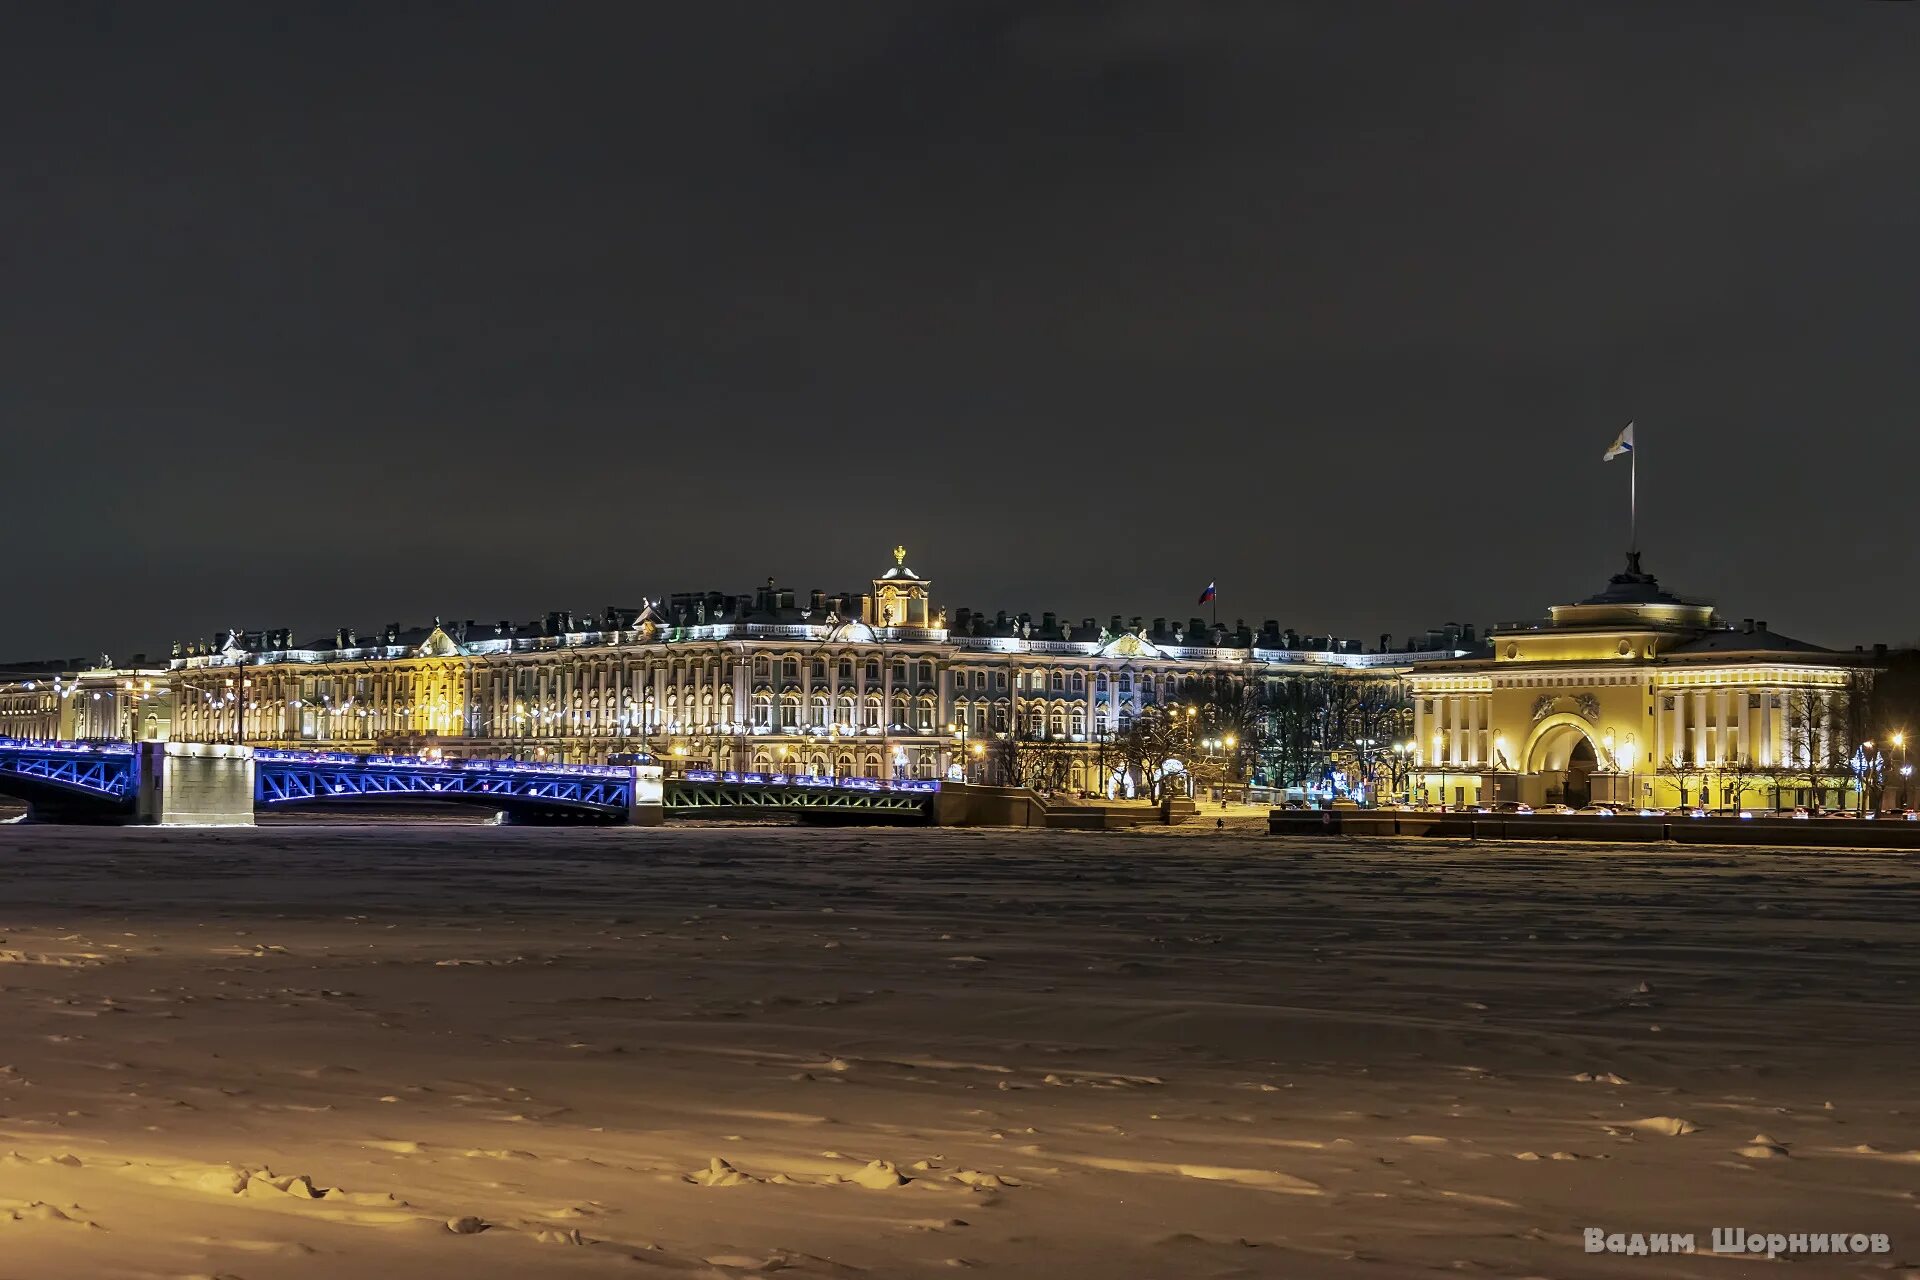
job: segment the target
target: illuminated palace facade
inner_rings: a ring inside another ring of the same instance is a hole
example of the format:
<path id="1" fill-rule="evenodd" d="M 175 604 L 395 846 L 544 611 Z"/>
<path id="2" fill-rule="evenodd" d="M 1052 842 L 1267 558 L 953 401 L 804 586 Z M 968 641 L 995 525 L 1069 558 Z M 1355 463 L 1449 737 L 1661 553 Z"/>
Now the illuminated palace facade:
<path id="1" fill-rule="evenodd" d="M 1668 808 L 1685 804 L 1820 803 L 1807 774 L 1825 774 L 1835 799 L 1847 792 L 1846 760 L 1860 730 L 1849 726 L 1864 685 L 1885 653 L 1839 652 L 1773 633 L 1764 621 L 1728 625 L 1708 603 L 1666 593 L 1633 555 L 1601 593 L 1551 609 L 1546 620 L 1492 627 L 1484 647 L 1468 656 L 1409 669 L 1406 680 L 1415 715 L 1412 739 L 1425 791 L 1453 803 L 1502 798 L 1527 802 L 1612 803 Z"/>
<path id="2" fill-rule="evenodd" d="M 1087 758 L 1072 765 L 1071 787 L 1098 790 L 1092 744 L 1172 694 L 1185 677 L 1227 672 L 1243 677 L 1306 670 L 1394 676 L 1461 651 L 1367 652 L 1352 642 L 1308 639 L 1277 628 L 1111 620 L 1106 625 L 958 612 L 950 619 L 896 547 L 894 561 L 860 597 L 815 594 L 803 601 L 772 586 L 748 596 L 686 595 L 585 620 L 560 613 L 528 625 L 456 623 L 362 637 L 343 631 L 323 642 L 295 646 L 286 632 L 240 634 L 179 650 L 173 662 L 177 738 L 273 746 L 408 751 L 436 748 L 451 756 L 596 762 L 618 753 L 648 751 L 684 767 L 862 776 L 964 777 L 987 781 L 983 744 L 1012 733 L 1088 744 Z"/>
<path id="3" fill-rule="evenodd" d="M 171 717 L 170 670 L 149 664 L 139 654 L 130 666 L 117 666 L 103 655 L 100 663 L 91 667 L 77 660 L 0 664 L 0 738 L 34 741 L 59 740 L 165 740 L 169 737 Z"/>
<path id="4" fill-rule="evenodd" d="M 646 751 L 680 767 L 839 775 L 995 778 L 984 744 L 1010 735 L 1087 744 L 1069 775 L 1072 789 L 1102 790 L 1097 743 L 1172 696 L 1186 677 L 1224 675 L 1248 681 L 1307 673 L 1399 681 L 1411 701 L 1410 738 L 1394 745 L 1412 767 L 1402 794 L 1414 800 L 1674 804 L 1714 799 L 1728 765 L 1782 769 L 1797 757 L 1829 755 L 1838 739 L 1835 721 L 1870 656 L 1834 652 L 1771 633 L 1763 623 L 1727 626 L 1710 605 L 1668 594 L 1633 561 L 1597 595 L 1552 609 L 1544 621 L 1495 627 L 1483 641 L 1440 639 L 1402 649 L 1302 637 L 1278 628 L 1110 620 L 1107 624 L 941 610 L 898 548 L 894 563 L 861 595 L 801 599 L 772 585 L 750 595 L 683 595 L 586 619 L 558 613 L 528 625 L 452 623 L 296 644 L 287 632 L 231 633 L 221 642 L 179 647 L 172 662 L 173 736 L 184 740 L 581 762 Z"/>

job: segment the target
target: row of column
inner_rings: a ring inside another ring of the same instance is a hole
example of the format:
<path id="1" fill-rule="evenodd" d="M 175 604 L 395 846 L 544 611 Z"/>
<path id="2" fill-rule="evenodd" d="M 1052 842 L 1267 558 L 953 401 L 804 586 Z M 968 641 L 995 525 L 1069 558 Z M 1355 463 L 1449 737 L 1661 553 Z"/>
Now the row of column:
<path id="1" fill-rule="evenodd" d="M 1414 738 L 1420 764 L 1428 766 L 1444 764 L 1459 767 L 1475 767 L 1498 764 L 1491 757 L 1490 728 L 1491 696 L 1482 692 L 1415 697 Z M 1426 710 L 1429 700 L 1434 705 L 1431 714 Z M 1517 767 L 1517 762 L 1508 761 L 1509 767 Z"/>
<path id="2" fill-rule="evenodd" d="M 1802 730 L 1798 744 L 1790 738 L 1788 697 L 1792 695 L 1782 689 L 1675 689 L 1665 694 L 1673 706 L 1657 708 L 1654 760 L 1663 765 L 1679 760 L 1699 766 L 1724 764 L 1731 760 L 1751 760 L 1766 768 L 1786 762 L 1797 746 L 1804 747 L 1815 760 L 1824 760 L 1831 749 L 1832 694 L 1821 692 L 1812 710 L 1810 731 Z"/>

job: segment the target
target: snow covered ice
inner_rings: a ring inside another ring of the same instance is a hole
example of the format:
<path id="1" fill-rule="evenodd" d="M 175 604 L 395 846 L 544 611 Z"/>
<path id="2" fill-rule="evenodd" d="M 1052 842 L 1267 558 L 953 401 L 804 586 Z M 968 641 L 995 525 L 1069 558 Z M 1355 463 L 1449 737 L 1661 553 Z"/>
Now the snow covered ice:
<path id="1" fill-rule="evenodd" d="M 0 1276 L 15 1280 L 214 1276 L 254 1280 L 737 1275 L 1090 1277 L 1705 1276 L 1773 1275 L 1778 1264 L 1705 1255 L 1711 1229 L 1886 1233 L 1889 1255 L 1796 1260 L 1797 1274 L 1883 1276 L 1920 1266 L 1920 1110 L 1915 1107 L 1917 862 L 1906 856 L 1286 842 L 1243 831 L 1191 835 L 710 827 L 615 831 L 329 824 L 218 832 L 7 827 L 0 837 Z M 1701 1255 L 1634 1257 L 1584 1251 L 1589 1231 L 1697 1233 Z"/>

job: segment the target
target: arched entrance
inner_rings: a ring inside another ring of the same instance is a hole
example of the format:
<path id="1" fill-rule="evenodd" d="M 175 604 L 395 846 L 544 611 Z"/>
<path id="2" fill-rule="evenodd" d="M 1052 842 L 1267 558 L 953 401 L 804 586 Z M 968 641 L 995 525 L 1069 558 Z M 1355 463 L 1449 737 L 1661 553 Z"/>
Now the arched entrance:
<path id="1" fill-rule="evenodd" d="M 1541 801 L 1566 803 L 1575 807 L 1585 806 L 1592 801 L 1592 776 L 1599 768 L 1598 753 L 1589 724 L 1582 718 L 1569 714 L 1547 716 L 1533 731 L 1524 754 L 1525 772 L 1536 776 L 1540 790 L 1536 798 Z"/>
<path id="2" fill-rule="evenodd" d="M 1592 798 L 1590 777 L 1598 765 L 1597 756 L 1589 740 L 1583 736 L 1578 739 L 1569 755 L 1564 784 L 1564 802 L 1577 808 L 1588 805 Z"/>

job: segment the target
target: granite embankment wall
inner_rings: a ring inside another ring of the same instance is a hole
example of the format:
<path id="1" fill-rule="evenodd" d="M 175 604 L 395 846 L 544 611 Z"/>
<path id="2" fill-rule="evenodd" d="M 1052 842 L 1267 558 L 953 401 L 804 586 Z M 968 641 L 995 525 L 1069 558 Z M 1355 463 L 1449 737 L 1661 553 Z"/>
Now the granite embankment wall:
<path id="1" fill-rule="evenodd" d="M 1648 843 L 1660 842 L 1785 847 L 1838 847 L 1872 849 L 1920 849 L 1920 821 L 1855 819 L 1709 818 L 1565 815 L 1436 814 L 1357 810 L 1309 811 L 1275 810 L 1269 817 L 1269 832 L 1282 836 L 1338 836 Z"/>

